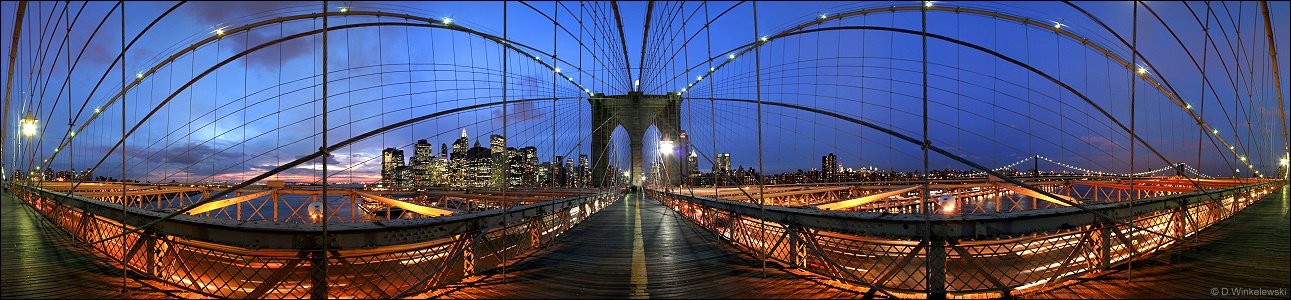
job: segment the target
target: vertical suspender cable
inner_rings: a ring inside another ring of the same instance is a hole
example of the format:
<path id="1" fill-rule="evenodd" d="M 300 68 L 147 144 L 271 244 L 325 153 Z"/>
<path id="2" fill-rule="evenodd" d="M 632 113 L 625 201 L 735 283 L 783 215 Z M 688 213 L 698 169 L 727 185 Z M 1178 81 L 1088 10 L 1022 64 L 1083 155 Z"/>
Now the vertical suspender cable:
<path id="1" fill-rule="evenodd" d="M 507 137 L 507 62 L 506 58 L 507 50 L 505 44 L 508 40 L 507 31 L 508 27 L 507 10 L 507 1 L 503 1 L 503 37 L 504 45 L 500 47 L 502 60 L 501 88 L 502 98 L 503 139 L 504 143 Z M 508 205 L 507 200 L 507 187 L 506 172 L 500 172 L 502 178 L 497 179 L 501 183 L 500 188 L 503 201 L 503 205 Z M 503 283 L 506 284 L 507 258 L 506 252 L 504 249 L 502 264 Z M 509 227 L 506 222 L 507 215 L 503 213 L 503 233 L 507 232 L 506 228 Z M 499 159 L 491 156 L 494 163 L 494 168 L 500 168 Z M 502 150 L 499 154 L 505 157 L 507 152 L 503 144 Z M 514 202 L 518 203 L 518 200 Z"/>
<path id="2" fill-rule="evenodd" d="M 322 25 L 321 86 L 322 96 L 321 100 L 322 112 L 321 120 L 322 126 L 322 144 L 320 148 L 322 161 L 321 196 L 323 204 L 322 211 L 321 260 L 322 266 L 314 266 L 317 270 L 321 271 L 321 282 L 316 280 L 320 277 L 316 277 L 315 286 L 314 298 L 328 298 L 328 288 L 326 280 L 327 276 L 328 225 L 330 217 L 329 213 L 328 184 L 328 172 L 327 163 L 330 156 L 327 137 L 328 129 L 328 107 L 327 103 L 328 93 L 328 65 L 327 61 L 328 55 L 328 1 L 323 1 L 322 12 Z"/>
<path id="3" fill-rule="evenodd" d="M 1135 77 L 1137 70 L 1131 70 L 1129 83 L 1130 87 L 1130 168 L 1128 176 L 1128 183 L 1130 195 L 1130 201 L 1129 206 L 1132 211 L 1134 202 L 1138 198 L 1134 188 L 1135 144 L 1135 131 L 1136 125 L 1135 121 L 1136 117 L 1135 112 L 1136 91 Z M 1131 67 L 1137 67 L 1137 15 L 1138 1 L 1134 1 L 1133 5 L 1131 53 Z M 1127 260 L 1127 271 L 1126 276 L 1127 282 L 1132 280 L 1132 260 Z M 1138 252 L 1133 245 L 1128 245 L 1132 251 Z M 1133 219 L 1129 220 L 1132 224 Z"/>
<path id="4" fill-rule="evenodd" d="M 121 1 L 121 9 L 120 13 L 121 29 L 120 41 L 121 47 L 121 63 L 120 67 L 121 81 L 121 105 L 122 117 L 121 121 L 122 135 L 121 139 L 122 176 L 120 181 L 122 194 L 120 203 L 122 210 L 122 216 L 124 217 L 126 213 L 126 157 L 125 153 L 126 125 L 126 76 L 125 65 L 126 61 L 125 52 L 125 6 L 124 1 Z M 126 253 L 128 251 L 122 242 L 121 256 L 122 270 L 122 281 L 121 292 L 123 295 L 126 291 L 127 268 Z M 119 237 L 123 242 L 125 239 L 126 226 L 125 222 L 121 222 L 121 227 L 123 236 Z"/>
<path id="5" fill-rule="evenodd" d="M 928 56 L 927 37 L 927 5 L 922 5 L 920 11 L 921 15 L 922 87 L 922 128 L 923 138 L 922 142 L 923 162 L 921 202 L 918 207 L 925 221 L 924 232 L 924 242 L 926 247 L 925 274 L 941 273 L 941 271 L 933 272 L 933 261 L 932 248 L 940 245 L 934 245 L 931 236 L 931 228 L 929 210 L 931 205 L 929 201 L 929 151 L 930 141 L 928 135 L 928 65 L 927 60 Z M 944 298 L 944 292 L 940 291 L 940 280 L 934 283 L 935 275 L 925 275 L 925 286 L 929 290 L 928 298 Z"/>
<path id="6" fill-rule="evenodd" d="M 765 210 L 765 196 L 763 178 L 762 174 L 766 172 L 763 165 L 763 155 L 762 113 L 761 92 L 760 47 L 755 47 L 755 85 L 757 102 L 758 157 L 759 163 L 758 170 L 755 174 L 758 181 L 759 189 L 759 210 L 760 214 L 759 218 L 761 233 L 760 240 L 765 240 L 766 225 L 765 222 L 766 215 Z M 757 3 L 755 0 L 752 5 L 753 19 L 754 38 L 758 39 L 757 9 L 756 11 Z M 766 271 L 767 249 L 763 246 L 760 259 L 762 263 L 762 273 L 764 280 L 766 277 Z"/>
<path id="7" fill-rule="evenodd" d="M 711 105 L 710 114 L 710 122 L 713 134 L 712 139 L 713 146 L 712 151 L 714 160 L 712 161 L 713 165 L 711 169 L 710 177 L 714 190 L 713 198 L 718 200 L 718 181 L 717 173 L 719 170 L 717 156 L 717 139 L 715 105 L 716 102 L 714 98 L 716 92 L 713 85 L 713 80 L 709 80 L 709 101 Z M 704 2 L 705 20 L 704 30 L 706 35 L 707 53 L 707 57 L 712 57 L 711 44 L 711 30 L 708 26 L 712 23 L 709 14 L 709 2 Z M 711 69 L 712 65 L 711 58 L 708 62 Z"/>
<path id="8" fill-rule="evenodd" d="M 74 134 L 74 122 L 72 118 L 72 95 L 70 65 L 71 65 L 70 56 L 71 49 L 70 42 L 70 33 L 72 26 L 70 19 L 66 26 L 64 41 L 67 48 L 65 63 L 66 77 L 67 75 L 66 84 L 68 88 L 68 118 L 69 122 L 68 141 L 66 148 L 69 151 L 67 155 L 69 163 L 70 177 L 68 182 L 75 182 L 77 178 L 74 167 L 73 160 L 73 156 L 71 151 L 72 147 L 72 137 Z M 68 15 L 68 9 L 70 5 L 70 1 L 65 1 L 64 11 L 64 15 Z M 3 173 L 3 168 L 0 168 L 0 173 Z M 73 193 L 69 189 L 68 194 Z"/>

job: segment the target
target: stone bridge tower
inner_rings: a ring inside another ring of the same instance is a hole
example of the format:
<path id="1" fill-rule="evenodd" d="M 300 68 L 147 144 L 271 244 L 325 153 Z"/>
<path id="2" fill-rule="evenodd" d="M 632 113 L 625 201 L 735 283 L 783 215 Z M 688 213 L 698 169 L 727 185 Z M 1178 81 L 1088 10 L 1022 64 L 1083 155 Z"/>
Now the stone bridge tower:
<path id="1" fill-rule="evenodd" d="M 600 187 L 611 185 L 616 174 L 608 174 L 608 146 L 612 132 L 621 125 L 629 135 L 631 152 L 631 174 L 632 184 L 638 185 L 642 184 L 644 134 L 651 125 L 656 126 L 664 139 L 679 143 L 681 95 L 674 93 L 663 95 L 646 95 L 640 92 L 630 92 L 626 95 L 603 96 L 588 98 L 592 108 L 592 185 Z M 676 186 L 682 182 L 681 177 L 680 153 L 668 153 L 664 158 L 667 176 L 670 185 Z M 675 147 L 673 152 L 677 152 L 682 147 Z"/>

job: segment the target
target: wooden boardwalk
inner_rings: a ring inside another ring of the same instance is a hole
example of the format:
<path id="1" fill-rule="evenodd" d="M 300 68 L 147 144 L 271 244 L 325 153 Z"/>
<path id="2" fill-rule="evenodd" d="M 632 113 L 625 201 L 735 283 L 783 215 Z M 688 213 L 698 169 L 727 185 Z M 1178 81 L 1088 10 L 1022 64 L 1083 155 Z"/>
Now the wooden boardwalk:
<path id="1" fill-rule="evenodd" d="M 809 273 L 769 264 L 765 279 L 758 258 L 741 252 L 709 232 L 695 226 L 652 199 L 630 196 L 598 213 L 557 239 L 555 244 L 515 259 L 504 277 L 499 269 L 487 272 L 418 297 L 461 298 L 861 298 L 863 289 Z M 1287 296 L 1243 297 L 1212 295 L 1210 289 L 1239 288 L 1287 289 L 1291 283 L 1291 221 L 1288 216 L 1291 200 L 1286 187 L 1231 218 L 1202 232 L 1196 239 L 1133 264 L 1132 270 L 1121 267 L 1096 277 L 1081 279 L 1016 295 L 1021 298 L 1283 298 Z M 0 265 L 0 298 L 204 298 L 131 274 L 123 294 L 120 266 L 96 255 L 7 192 L 3 197 Z"/>
<path id="2" fill-rule="evenodd" d="M 123 282 L 121 266 L 97 256 L 87 247 L 78 244 L 72 237 L 39 214 L 31 207 L 21 202 L 7 191 L 0 192 L 3 203 L 0 207 L 0 250 L 0 299 L 54 298 L 191 298 L 195 295 L 171 288 L 167 289 L 157 288 L 165 285 L 154 281 L 138 279 L 134 274 Z M 126 288 L 122 291 L 123 283 Z"/>
<path id="3" fill-rule="evenodd" d="M 762 272 L 762 264 L 756 257 L 740 252 L 728 243 L 671 211 L 656 200 L 634 195 L 624 198 L 601 211 L 557 239 L 556 243 L 520 259 L 507 269 L 506 280 L 499 269 L 475 276 L 437 291 L 427 296 L 447 298 L 860 298 L 863 294 L 848 289 L 864 291 L 863 287 L 843 289 L 831 279 L 785 270 L 773 264 L 768 266 L 765 279 Z"/>
<path id="4" fill-rule="evenodd" d="M 1229 219 L 1204 230 L 1185 243 L 1141 261 L 1133 262 L 1128 270 L 1125 265 L 1096 277 L 1072 280 L 1059 287 L 1039 291 L 1029 295 L 1019 295 L 1020 298 L 1057 298 L 1061 299 L 1084 298 L 1104 299 L 1115 298 L 1267 298 L 1286 299 L 1291 291 L 1291 221 L 1289 213 L 1291 206 L 1291 193 L 1284 187 Z M 1235 296 L 1233 288 L 1283 289 L 1282 296 Z M 1229 290 L 1229 295 L 1223 295 L 1225 287 Z"/>

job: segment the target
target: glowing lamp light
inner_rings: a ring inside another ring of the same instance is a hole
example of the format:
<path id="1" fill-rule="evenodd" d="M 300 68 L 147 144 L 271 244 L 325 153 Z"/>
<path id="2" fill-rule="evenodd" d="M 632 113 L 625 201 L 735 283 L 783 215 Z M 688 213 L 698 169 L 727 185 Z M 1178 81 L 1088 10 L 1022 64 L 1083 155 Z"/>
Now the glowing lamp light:
<path id="1" fill-rule="evenodd" d="M 630 171 L 624 171 L 623 174 L 625 176 L 630 176 Z"/>
<path id="2" fill-rule="evenodd" d="M 1145 75 L 1147 72 L 1147 71 L 1144 67 L 1140 66 L 1139 66 L 1136 72 L 1141 75 Z"/>
<path id="3" fill-rule="evenodd" d="M 37 133 L 39 124 L 39 120 L 33 115 L 29 114 L 29 115 L 20 120 L 22 133 L 29 138 L 33 136 Z"/>
<path id="4" fill-rule="evenodd" d="M 733 53 L 732 53 L 728 55 L 728 58 L 731 59 L 735 59 L 736 57 L 737 56 Z"/>
<path id="5" fill-rule="evenodd" d="M 144 77 L 143 73 L 137 73 L 136 76 L 137 79 L 142 79 Z"/>
<path id="6" fill-rule="evenodd" d="M 827 19 L 827 14 L 821 14 L 821 19 Z"/>
<path id="7" fill-rule="evenodd" d="M 710 72 L 714 72 L 715 71 L 715 67 L 710 67 Z"/>
<path id="8" fill-rule="evenodd" d="M 1054 24 L 1055 29 L 1059 30 L 1065 25 L 1057 22 L 1055 22 L 1055 26 Z"/>
<path id="9" fill-rule="evenodd" d="M 1280 158 L 1280 165 L 1285 166 L 1289 166 L 1287 165 L 1291 164 L 1291 159 L 1286 158 L 1282 158 L 1281 160 Z"/>
<path id="10" fill-rule="evenodd" d="M 924 1 L 924 6 L 927 7 L 932 7 L 933 5 L 933 1 Z"/>
<path id="11" fill-rule="evenodd" d="M 668 140 L 662 140 L 659 145 L 659 149 L 663 155 L 667 155 L 671 153 L 674 149 L 674 145 L 672 141 Z"/>
<path id="12" fill-rule="evenodd" d="M 441 21 L 443 25 L 451 25 L 451 24 L 453 21 L 453 19 L 448 17 L 444 17 Z"/>
<path id="13" fill-rule="evenodd" d="M 767 36 L 762 36 L 760 39 L 761 42 L 767 42 L 769 39 L 769 37 Z"/>
<path id="14" fill-rule="evenodd" d="M 94 107 L 94 113 L 96 113 L 96 114 L 101 112 L 100 108 L 96 107 L 95 109 Z"/>
<path id="15" fill-rule="evenodd" d="M 684 91 L 685 93 L 687 89 L 686 88 L 682 88 L 680 91 L 684 93 Z"/>
<path id="16" fill-rule="evenodd" d="M 1190 109 L 1192 108 L 1190 104 L 1186 104 L 1186 109 Z"/>
<path id="17" fill-rule="evenodd" d="M 341 6 L 343 7 L 338 7 L 339 11 L 342 13 L 347 13 L 349 11 L 349 7 Z"/>
<path id="18" fill-rule="evenodd" d="M 561 69 L 560 68 L 556 68 L 554 69 L 555 73 L 561 73 Z"/>
<path id="19" fill-rule="evenodd" d="M 703 76 L 697 76 L 697 79 L 696 80 L 698 81 L 703 79 Z"/>

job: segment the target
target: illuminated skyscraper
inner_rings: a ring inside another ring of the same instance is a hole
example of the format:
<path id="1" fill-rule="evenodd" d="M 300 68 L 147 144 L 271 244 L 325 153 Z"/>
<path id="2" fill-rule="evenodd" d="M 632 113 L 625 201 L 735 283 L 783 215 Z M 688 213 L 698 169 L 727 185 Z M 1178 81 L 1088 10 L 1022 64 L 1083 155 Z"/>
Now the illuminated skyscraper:
<path id="1" fill-rule="evenodd" d="M 827 155 L 822 157 L 822 162 L 821 169 L 823 173 L 827 174 L 831 174 L 838 173 L 838 166 L 836 154 L 830 153 Z"/>
<path id="2" fill-rule="evenodd" d="M 714 173 L 729 173 L 731 169 L 730 166 L 730 153 L 718 153 L 716 156 L 715 163 L 713 169 Z"/>
<path id="3" fill-rule="evenodd" d="M 395 148 L 385 148 L 382 153 L 382 170 L 381 174 L 382 178 L 382 183 L 388 186 L 393 185 L 399 181 L 399 173 L 397 169 L 405 166 L 403 151 Z"/>
<path id="4" fill-rule="evenodd" d="M 452 146 L 451 160 L 456 160 L 463 159 L 467 156 L 467 152 L 470 146 L 468 137 L 465 128 L 462 131 L 461 137 L 454 142 Z"/>
<path id="5" fill-rule="evenodd" d="M 411 169 L 411 176 L 407 179 L 421 185 L 425 185 L 429 183 L 430 172 L 434 157 L 434 147 L 424 139 L 417 141 L 414 150 L 414 154 L 410 161 Z"/>
<path id="6" fill-rule="evenodd" d="M 683 174 L 695 174 L 699 173 L 698 164 L 698 160 L 697 153 L 692 150 L 689 154 L 686 159 L 686 173 Z"/>

